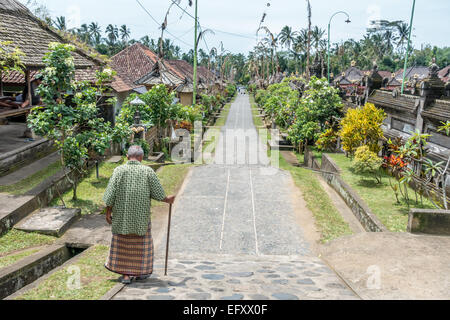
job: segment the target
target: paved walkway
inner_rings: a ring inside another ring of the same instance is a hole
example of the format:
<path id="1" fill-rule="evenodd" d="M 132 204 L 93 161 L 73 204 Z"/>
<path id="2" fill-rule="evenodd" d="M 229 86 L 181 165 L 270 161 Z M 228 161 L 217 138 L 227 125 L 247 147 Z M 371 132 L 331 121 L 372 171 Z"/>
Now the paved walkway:
<path id="1" fill-rule="evenodd" d="M 288 173 L 268 166 L 269 161 L 265 147 L 260 142 L 254 125 L 248 95 L 240 95 L 232 105 L 226 124 L 223 129 L 216 150 L 215 164 L 194 168 L 178 198 L 174 210 L 171 241 L 170 277 L 162 277 L 162 263 L 157 263 L 153 277 L 145 282 L 132 284 L 116 295 L 115 299 L 253 299 L 351 299 L 356 297 L 335 274 L 316 257 L 312 253 L 301 228 L 296 219 L 289 182 L 291 178 Z M 156 247 L 159 262 L 165 249 Z"/>

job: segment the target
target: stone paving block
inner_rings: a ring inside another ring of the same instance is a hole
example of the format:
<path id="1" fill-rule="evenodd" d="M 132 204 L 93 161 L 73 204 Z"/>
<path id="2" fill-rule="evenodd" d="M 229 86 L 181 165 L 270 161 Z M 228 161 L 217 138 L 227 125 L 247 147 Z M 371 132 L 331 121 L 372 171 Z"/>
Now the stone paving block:
<path id="1" fill-rule="evenodd" d="M 80 209 L 49 208 L 48 208 L 45 208 L 33 214 L 17 225 L 15 228 L 22 231 L 31 232 L 35 232 L 52 236 L 61 237 L 68 228 L 80 217 L 81 213 Z"/>

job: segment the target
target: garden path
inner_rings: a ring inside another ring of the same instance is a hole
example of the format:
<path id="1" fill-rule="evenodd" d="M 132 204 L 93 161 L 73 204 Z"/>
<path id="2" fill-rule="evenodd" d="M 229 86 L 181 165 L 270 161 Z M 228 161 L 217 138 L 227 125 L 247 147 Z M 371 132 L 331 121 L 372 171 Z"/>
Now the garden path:
<path id="1" fill-rule="evenodd" d="M 240 95 L 232 105 L 226 124 L 222 129 L 216 150 L 214 163 L 193 168 L 178 197 L 174 209 L 170 248 L 171 254 L 169 277 L 162 277 L 164 246 L 159 244 L 162 240 L 156 240 L 157 263 L 153 277 L 145 282 L 137 282 L 125 288 L 116 295 L 114 299 L 257 299 L 353 299 L 358 298 L 334 272 L 312 253 L 311 245 L 306 239 L 297 215 L 299 208 L 293 205 L 292 179 L 288 173 L 270 166 L 266 148 L 261 142 L 254 126 L 248 95 Z"/>

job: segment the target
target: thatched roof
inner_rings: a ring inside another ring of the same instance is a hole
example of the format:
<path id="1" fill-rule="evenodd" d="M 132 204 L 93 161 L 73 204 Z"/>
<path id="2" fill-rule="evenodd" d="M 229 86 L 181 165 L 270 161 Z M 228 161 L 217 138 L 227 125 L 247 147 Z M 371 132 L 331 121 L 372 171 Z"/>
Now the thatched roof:
<path id="1" fill-rule="evenodd" d="M 49 50 L 49 44 L 53 42 L 68 43 L 70 42 L 42 21 L 37 18 L 23 5 L 17 1 L 13 0 L 0 0 L 0 40 L 5 41 L 11 41 L 13 45 L 17 47 L 26 54 L 22 60 L 27 68 L 41 68 L 45 66 L 42 60 L 44 56 Z M 89 68 L 103 63 L 103 61 L 93 57 L 88 53 L 76 46 L 76 50 L 73 54 L 76 68 Z"/>

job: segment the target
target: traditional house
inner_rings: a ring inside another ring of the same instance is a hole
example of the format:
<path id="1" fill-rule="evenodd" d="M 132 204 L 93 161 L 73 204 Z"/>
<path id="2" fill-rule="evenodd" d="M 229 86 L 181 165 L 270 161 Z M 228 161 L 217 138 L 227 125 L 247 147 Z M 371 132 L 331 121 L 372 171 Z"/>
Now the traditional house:
<path id="1" fill-rule="evenodd" d="M 375 79 L 381 77 L 375 73 L 371 75 L 371 80 L 367 89 L 367 102 L 372 103 L 379 108 L 382 108 L 387 113 L 387 117 L 384 123 L 383 128 L 386 137 L 391 138 L 401 137 L 408 140 L 412 133 L 418 131 L 422 133 L 431 134 L 430 142 L 428 146 L 430 153 L 430 159 L 437 161 L 446 161 L 450 155 L 450 138 L 442 133 L 438 132 L 438 128 L 447 121 L 450 121 L 450 99 L 444 95 L 448 89 L 439 77 L 437 64 L 433 63 L 426 73 L 428 76 L 420 81 L 415 81 L 414 87 L 409 88 L 412 94 L 401 94 L 397 91 L 392 92 L 381 90 L 380 82 Z M 421 74 L 425 74 L 423 69 Z"/>
<path id="2" fill-rule="evenodd" d="M 412 67 L 406 69 L 405 80 L 406 84 L 404 85 L 406 90 L 412 89 L 418 82 L 422 81 L 429 76 L 429 71 L 428 67 L 420 66 Z M 388 90 L 392 90 L 400 88 L 402 86 L 403 78 L 403 70 L 405 69 L 400 69 L 392 75 L 390 79 L 386 86 Z"/>
<path id="3" fill-rule="evenodd" d="M 12 95 L 20 93 L 25 85 L 33 80 L 38 71 L 44 67 L 43 58 L 45 54 L 49 51 L 49 44 L 53 42 L 68 43 L 69 40 L 37 18 L 23 5 L 19 2 L 14 0 L 0 0 L 0 40 L 3 41 L 11 42 L 11 46 L 18 47 L 25 55 L 22 59 L 25 68 L 23 74 L 18 72 L 12 72 L 7 75 L 1 75 L 0 88 L 0 96 L 7 94 Z M 105 64 L 105 61 L 95 56 L 95 53 L 91 53 L 76 46 L 75 52 L 73 53 L 77 80 L 93 80 L 95 77 L 95 71 L 101 66 Z M 15 113 L 20 112 L 24 113 L 29 110 L 16 110 Z M 4 112 L 0 117 L 6 117 Z"/>
<path id="4" fill-rule="evenodd" d="M 145 46 L 139 43 L 136 43 L 131 46 L 123 50 L 111 58 L 110 67 L 118 73 L 112 85 L 113 88 L 116 92 L 117 102 L 115 110 L 117 115 L 120 111 L 121 107 L 126 98 L 132 93 L 143 93 L 147 90 L 145 86 L 136 84 L 136 81 L 151 72 L 159 58 L 154 52 Z"/>
<path id="5" fill-rule="evenodd" d="M 334 84 L 341 89 L 343 98 L 350 99 L 356 103 L 356 97 L 364 95 L 364 82 L 363 82 L 366 72 L 359 69 L 355 66 L 355 62 L 352 61 L 351 67 L 345 71 L 339 76 L 334 79 Z"/>
<path id="6" fill-rule="evenodd" d="M 210 93 L 216 94 L 220 92 L 223 88 L 223 86 L 218 76 L 213 72 L 206 67 L 202 66 L 198 66 L 198 73 L 200 78 L 206 86 L 207 88 L 207 92 Z"/>
<path id="7" fill-rule="evenodd" d="M 23 74 L 18 72 L 13 72 L 7 75 L 0 75 L 0 96 L 14 96 L 22 91 L 26 84 L 31 88 L 31 83 L 36 75 L 44 66 L 43 57 L 49 50 L 49 44 L 53 42 L 66 43 L 72 42 L 36 17 L 23 5 L 19 2 L 14 0 L 0 0 L 0 40 L 11 42 L 11 46 L 18 47 L 25 55 L 22 59 L 24 66 Z M 30 136 L 24 137 L 23 133 L 26 129 L 25 119 L 31 108 L 20 108 L 0 107 L 0 121 L 8 120 L 9 125 L 0 125 L 0 175 L 7 173 L 12 167 L 16 168 L 31 162 L 49 152 L 51 142 L 36 137 L 35 141 L 29 141 Z M 106 63 L 94 53 L 89 52 L 89 48 L 81 49 L 81 45 L 76 45 L 76 49 L 73 53 L 77 79 L 89 81 L 95 79 L 95 72 Z M 105 108 L 104 116 L 108 119 L 109 109 Z M 31 98 L 31 89 L 26 94 Z"/>
<path id="8" fill-rule="evenodd" d="M 151 50 L 140 43 L 136 43 L 111 58 L 111 67 L 118 73 L 112 86 L 117 93 L 118 102 L 116 108 L 116 114 L 120 111 L 121 106 L 130 93 L 134 92 L 143 93 L 155 85 L 164 84 L 171 90 L 175 91 L 180 102 L 185 105 L 191 105 L 193 100 L 193 67 L 187 62 L 183 60 L 167 60 L 161 59 Z M 198 85 L 199 92 L 206 89 L 206 85 L 210 74 L 199 67 L 198 76 L 199 80 Z"/>

